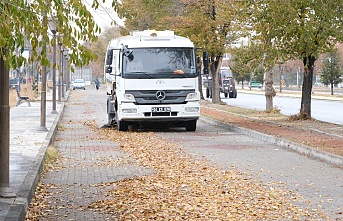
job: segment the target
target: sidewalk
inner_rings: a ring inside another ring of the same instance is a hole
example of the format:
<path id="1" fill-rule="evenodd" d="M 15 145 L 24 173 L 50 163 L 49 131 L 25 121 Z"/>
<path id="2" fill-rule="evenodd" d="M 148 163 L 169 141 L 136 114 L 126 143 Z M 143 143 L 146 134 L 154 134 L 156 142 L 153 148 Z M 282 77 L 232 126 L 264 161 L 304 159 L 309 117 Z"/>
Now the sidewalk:
<path id="1" fill-rule="evenodd" d="M 10 111 L 10 187 L 12 192 L 16 193 L 16 198 L 0 198 L 0 221 L 7 220 L 24 220 L 26 210 L 36 187 L 40 174 L 46 149 L 52 142 L 57 126 L 60 117 L 63 110 L 64 104 L 57 102 L 56 109 L 58 113 L 56 114 L 52 114 L 52 104 L 51 93 L 47 93 L 46 118 L 46 129 L 41 128 L 41 110 L 40 108 L 41 104 L 40 100 L 34 101 L 30 100 L 31 106 L 30 108 L 25 101 L 17 107 L 12 107 Z"/>

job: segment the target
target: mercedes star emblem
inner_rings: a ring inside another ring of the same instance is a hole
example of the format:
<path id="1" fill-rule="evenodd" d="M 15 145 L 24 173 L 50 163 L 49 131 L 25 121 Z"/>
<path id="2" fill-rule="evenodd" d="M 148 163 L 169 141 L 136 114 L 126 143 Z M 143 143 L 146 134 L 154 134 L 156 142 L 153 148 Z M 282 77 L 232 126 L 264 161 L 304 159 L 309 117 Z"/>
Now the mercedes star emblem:
<path id="1" fill-rule="evenodd" d="M 164 100 L 165 98 L 165 92 L 163 91 L 157 91 L 156 94 L 156 98 L 159 100 Z"/>

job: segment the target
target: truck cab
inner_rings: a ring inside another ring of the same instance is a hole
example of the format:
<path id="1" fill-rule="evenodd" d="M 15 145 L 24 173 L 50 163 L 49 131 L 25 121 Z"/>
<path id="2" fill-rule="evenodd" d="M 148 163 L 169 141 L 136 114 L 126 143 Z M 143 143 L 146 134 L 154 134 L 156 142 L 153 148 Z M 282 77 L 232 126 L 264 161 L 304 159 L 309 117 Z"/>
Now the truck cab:
<path id="1" fill-rule="evenodd" d="M 107 51 L 105 66 L 105 77 L 108 98 L 107 103 L 108 123 L 117 126 L 118 130 L 123 131 L 128 130 L 128 125 L 139 125 L 151 123 L 162 122 L 177 127 L 184 127 L 189 131 L 196 131 L 196 123 L 200 115 L 200 94 L 198 90 L 198 74 L 196 62 L 196 55 L 195 48 L 192 42 L 187 38 L 175 35 L 173 31 L 160 31 L 146 30 L 131 33 L 130 35 L 117 38 L 110 41 Z"/>

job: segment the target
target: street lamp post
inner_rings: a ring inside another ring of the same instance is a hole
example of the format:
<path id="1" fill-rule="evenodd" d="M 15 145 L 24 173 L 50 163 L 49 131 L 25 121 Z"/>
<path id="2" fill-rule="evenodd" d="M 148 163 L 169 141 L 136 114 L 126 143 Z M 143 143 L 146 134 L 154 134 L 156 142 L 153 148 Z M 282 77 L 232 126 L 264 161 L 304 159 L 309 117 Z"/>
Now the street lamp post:
<path id="1" fill-rule="evenodd" d="M 47 75 L 47 69 L 45 64 L 42 68 L 42 74 L 41 79 L 42 77 L 41 84 L 41 124 L 39 130 L 42 131 L 48 131 L 47 127 L 46 126 L 46 93 Z M 46 12 L 44 12 L 43 15 L 43 24 L 44 26 L 48 26 L 48 20 Z M 47 50 L 47 46 L 45 43 L 43 46 L 43 50 Z"/>
<path id="2" fill-rule="evenodd" d="M 63 62 L 62 47 L 62 43 L 59 43 L 60 49 L 60 67 L 61 69 L 59 73 L 58 82 L 58 101 L 61 102 L 62 100 L 62 85 L 61 87 L 62 81 L 61 77 L 63 73 Z"/>
<path id="3" fill-rule="evenodd" d="M 61 46 L 61 70 L 62 70 L 60 75 L 61 81 L 60 87 L 61 91 L 61 98 L 65 99 L 64 88 L 64 49 L 62 45 Z"/>
<path id="4" fill-rule="evenodd" d="M 53 48 L 53 74 L 52 78 L 53 84 L 52 98 L 53 102 L 52 112 L 53 114 L 57 114 L 56 107 L 56 49 L 57 37 L 56 39 L 57 25 L 55 19 L 56 18 L 50 18 L 48 22 L 49 26 L 50 29 L 53 34 L 54 41 Z"/>
<path id="5" fill-rule="evenodd" d="M 70 67 L 69 64 L 70 66 L 69 61 L 69 52 L 66 57 L 66 67 L 68 75 L 67 84 L 67 88 L 69 91 L 70 87 L 71 75 Z"/>
<path id="6" fill-rule="evenodd" d="M 69 89 L 69 74 L 68 63 L 69 53 L 69 49 L 67 48 L 64 49 L 65 65 L 65 76 L 64 74 L 65 80 L 66 90 L 63 90 L 63 92 L 66 93 L 67 89 Z M 66 94 L 65 93 L 64 95 L 65 99 L 66 98 Z"/>

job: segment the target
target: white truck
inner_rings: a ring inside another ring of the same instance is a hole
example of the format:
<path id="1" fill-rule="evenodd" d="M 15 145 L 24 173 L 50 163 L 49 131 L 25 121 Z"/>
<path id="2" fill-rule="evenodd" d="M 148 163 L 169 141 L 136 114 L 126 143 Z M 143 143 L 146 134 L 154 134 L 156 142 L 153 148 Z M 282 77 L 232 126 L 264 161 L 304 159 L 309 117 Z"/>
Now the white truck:
<path id="1" fill-rule="evenodd" d="M 129 125 L 155 124 L 159 122 L 170 125 L 174 127 L 185 127 L 187 131 L 195 131 L 197 121 L 200 115 L 200 94 L 198 88 L 198 75 L 196 57 L 196 50 L 193 43 L 187 38 L 175 35 L 173 31 L 162 31 L 146 30 L 132 32 L 129 36 L 125 36 L 114 39 L 110 41 L 108 46 L 105 64 L 105 81 L 107 85 L 107 104 L 108 124 L 112 125 L 116 124 L 119 131 L 127 131 Z"/>

